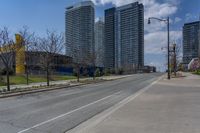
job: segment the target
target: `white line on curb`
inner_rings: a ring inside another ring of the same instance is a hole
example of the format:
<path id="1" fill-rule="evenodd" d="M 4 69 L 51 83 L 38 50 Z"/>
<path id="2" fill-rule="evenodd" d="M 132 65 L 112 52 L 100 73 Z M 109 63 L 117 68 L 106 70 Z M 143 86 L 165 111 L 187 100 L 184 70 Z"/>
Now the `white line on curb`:
<path id="1" fill-rule="evenodd" d="M 117 92 L 111 95 L 105 97 L 89 104 L 85 105 L 81 107 L 71 111 L 64 114 L 62 114 L 58 116 L 43 122 L 35 125 L 31 127 L 18 132 L 16 133 L 23 133 L 32 129 L 39 127 L 43 125 L 51 122 L 55 120 L 59 119 L 68 115 L 75 112 L 85 108 L 87 107 L 95 104 L 111 97 L 114 95 L 117 95 L 121 93 L 123 91 L 118 91 L 120 92 Z"/>

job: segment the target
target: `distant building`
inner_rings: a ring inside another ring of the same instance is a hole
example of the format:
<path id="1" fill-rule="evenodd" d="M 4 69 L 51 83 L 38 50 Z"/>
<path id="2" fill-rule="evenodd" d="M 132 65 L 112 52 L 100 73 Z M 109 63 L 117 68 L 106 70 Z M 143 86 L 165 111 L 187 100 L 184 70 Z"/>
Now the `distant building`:
<path id="1" fill-rule="evenodd" d="M 65 23 L 66 29 L 65 33 L 66 45 L 66 55 L 72 57 L 74 61 L 75 62 L 80 63 L 83 61 L 88 59 L 92 54 L 93 51 L 94 53 L 94 20 L 95 22 L 94 4 L 90 1 L 84 1 L 66 8 Z"/>
<path id="2" fill-rule="evenodd" d="M 104 21 L 101 19 L 99 19 L 95 24 L 95 45 L 96 65 L 98 67 L 104 67 Z"/>
<path id="3" fill-rule="evenodd" d="M 110 8 L 112 9 L 105 10 L 105 53 L 106 67 L 111 68 L 109 67 L 117 69 L 122 68 L 130 70 L 143 68 L 144 64 L 144 10 L 143 5 L 138 3 L 139 2 L 135 2 L 127 5 L 115 8 Z"/>
<path id="4" fill-rule="evenodd" d="M 148 73 L 152 73 L 157 72 L 156 67 L 154 66 L 144 66 L 143 68 L 143 72 Z"/>
<path id="5" fill-rule="evenodd" d="M 189 64 L 193 58 L 195 58 L 200 57 L 200 21 L 195 22 L 189 23 L 184 24 L 183 31 L 183 64 Z"/>

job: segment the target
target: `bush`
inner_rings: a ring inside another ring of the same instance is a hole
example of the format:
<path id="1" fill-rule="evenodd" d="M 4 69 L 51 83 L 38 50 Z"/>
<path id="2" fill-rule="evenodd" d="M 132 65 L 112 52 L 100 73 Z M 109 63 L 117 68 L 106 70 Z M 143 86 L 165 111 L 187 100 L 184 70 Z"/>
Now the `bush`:
<path id="1" fill-rule="evenodd" d="M 104 75 L 107 76 L 109 76 L 111 74 L 110 69 L 107 69 L 107 67 L 104 71 Z"/>
<path id="2" fill-rule="evenodd" d="M 117 70 L 117 74 L 122 75 L 124 72 L 125 71 L 121 68 Z"/>
<path id="3" fill-rule="evenodd" d="M 111 74 L 116 74 L 116 73 L 115 69 L 112 69 L 110 70 Z"/>
<path id="4" fill-rule="evenodd" d="M 101 75 L 100 70 L 97 68 L 95 72 L 95 77 L 100 77 Z"/>

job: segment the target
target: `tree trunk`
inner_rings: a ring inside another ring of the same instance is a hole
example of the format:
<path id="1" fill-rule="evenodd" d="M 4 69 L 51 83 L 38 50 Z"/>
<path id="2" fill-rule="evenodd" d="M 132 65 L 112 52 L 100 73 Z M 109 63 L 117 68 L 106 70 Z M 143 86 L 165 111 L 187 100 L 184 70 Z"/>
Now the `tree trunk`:
<path id="1" fill-rule="evenodd" d="M 96 77 L 95 73 L 96 75 L 96 68 L 94 66 L 93 71 L 93 79 L 94 81 Z"/>
<path id="2" fill-rule="evenodd" d="M 7 91 L 10 91 L 10 80 L 9 73 L 9 69 L 7 67 L 6 71 L 7 83 Z"/>
<path id="3" fill-rule="evenodd" d="M 28 66 L 27 64 L 26 71 L 26 75 L 27 85 L 29 85 L 29 73 Z"/>
<path id="4" fill-rule="evenodd" d="M 47 86 L 49 86 L 49 67 L 47 67 L 47 71 L 46 73 L 47 75 L 46 74 L 47 82 Z"/>
<path id="5" fill-rule="evenodd" d="M 174 54 L 174 74 L 176 78 L 176 51 Z"/>
<path id="6" fill-rule="evenodd" d="M 77 82 L 80 82 L 80 68 L 78 66 L 77 75 Z"/>

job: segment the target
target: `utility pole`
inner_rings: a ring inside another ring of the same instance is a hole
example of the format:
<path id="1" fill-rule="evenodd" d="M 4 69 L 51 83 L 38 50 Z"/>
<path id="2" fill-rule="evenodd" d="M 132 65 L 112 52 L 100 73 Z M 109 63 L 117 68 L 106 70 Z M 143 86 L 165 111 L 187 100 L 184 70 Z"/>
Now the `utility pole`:
<path id="1" fill-rule="evenodd" d="M 170 70 L 169 72 L 170 68 L 170 45 L 169 47 L 170 44 L 169 39 L 170 41 L 169 37 L 170 39 L 169 35 L 170 37 L 169 32 L 169 17 L 167 18 L 167 22 L 168 36 L 168 78 L 170 81 Z"/>
<path id="2" fill-rule="evenodd" d="M 167 19 L 162 19 L 153 17 L 149 17 L 151 18 L 148 18 L 148 24 L 152 23 L 151 22 L 151 19 L 155 19 L 159 21 L 163 21 L 163 22 L 167 23 L 167 32 L 168 30 L 167 39 L 168 40 L 167 43 L 168 47 L 167 45 L 168 51 L 168 71 L 167 69 L 168 73 L 168 77 L 169 81 L 171 77 L 170 76 L 170 45 L 169 47 L 170 43 L 170 37 L 169 33 L 170 35 L 169 31 L 170 33 L 169 25 L 170 21 L 169 23 L 170 20 L 168 16 Z"/>

